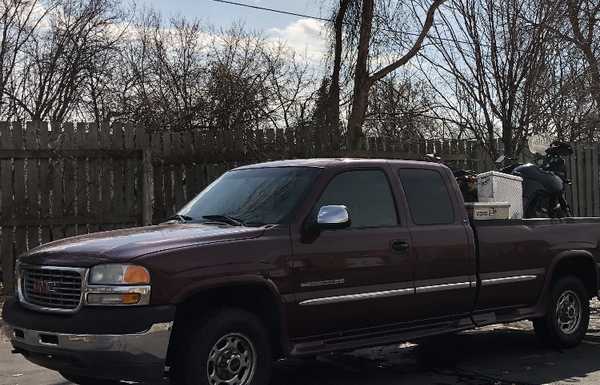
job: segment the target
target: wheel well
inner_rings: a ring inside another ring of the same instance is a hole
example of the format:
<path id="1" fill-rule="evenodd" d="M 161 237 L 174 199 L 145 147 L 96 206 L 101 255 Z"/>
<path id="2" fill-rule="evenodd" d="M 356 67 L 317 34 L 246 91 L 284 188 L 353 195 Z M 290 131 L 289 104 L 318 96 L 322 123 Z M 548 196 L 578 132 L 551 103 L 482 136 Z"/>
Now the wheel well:
<path id="1" fill-rule="evenodd" d="M 226 307 L 233 307 L 242 309 L 257 316 L 262 321 L 270 335 L 274 357 L 280 357 L 284 351 L 283 329 L 281 303 L 274 293 L 266 285 L 255 284 L 239 285 L 204 290 L 191 296 L 183 302 L 177 305 L 172 339 L 169 348 L 167 362 L 170 362 L 178 348 L 178 342 L 185 338 L 188 329 L 204 318 L 207 314 L 216 309 Z M 185 336 L 179 338 L 180 334 Z"/>
<path id="2" fill-rule="evenodd" d="M 553 277 L 552 275 L 553 282 L 563 277 L 571 275 L 575 276 L 581 279 L 588 292 L 590 298 L 591 298 L 597 295 L 598 285 L 597 271 L 595 263 L 590 259 L 583 257 L 573 257 L 562 260 L 558 263 L 554 270 Z"/>

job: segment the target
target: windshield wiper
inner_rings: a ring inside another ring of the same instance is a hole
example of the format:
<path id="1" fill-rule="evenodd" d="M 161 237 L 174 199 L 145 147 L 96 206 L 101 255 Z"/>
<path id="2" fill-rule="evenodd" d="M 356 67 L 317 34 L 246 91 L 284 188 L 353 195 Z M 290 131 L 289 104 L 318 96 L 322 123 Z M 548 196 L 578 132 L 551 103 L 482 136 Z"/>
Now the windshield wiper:
<path id="1" fill-rule="evenodd" d="M 216 215 L 205 215 L 201 218 L 213 221 L 221 222 L 234 226 L 244 226 L 244 224 L 240 219 L 226 215 L 214 214 Z"/>
<path id="2" fill-rule="evenodd" d="M 167 222 L 172 221 L 176 221 L 182 223 L 188 222 L 194 220 L 192 217 L 180 214 L 177 214 L 172 216 L 167 219 Z"/>

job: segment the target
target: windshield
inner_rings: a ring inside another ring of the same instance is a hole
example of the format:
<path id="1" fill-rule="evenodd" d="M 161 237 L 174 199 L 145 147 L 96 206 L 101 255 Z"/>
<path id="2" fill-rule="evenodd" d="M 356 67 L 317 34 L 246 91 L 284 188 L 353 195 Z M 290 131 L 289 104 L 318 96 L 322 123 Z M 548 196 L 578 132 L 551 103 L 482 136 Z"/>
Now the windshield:
<path id="1" fill-rule="evenodd" d="M 286 167 L 282 168 L 266 168 L 231 171 L 226 173 L 210 185 L 180 211 L 177 215 L 190 221 L 201 222 L 219 221 L 233 224 L 237 223 L 247 226 L 257 226 L 282 223 L 288 219 L 294 209 L 320 172 L 320 169 L 303 167 Z"/>

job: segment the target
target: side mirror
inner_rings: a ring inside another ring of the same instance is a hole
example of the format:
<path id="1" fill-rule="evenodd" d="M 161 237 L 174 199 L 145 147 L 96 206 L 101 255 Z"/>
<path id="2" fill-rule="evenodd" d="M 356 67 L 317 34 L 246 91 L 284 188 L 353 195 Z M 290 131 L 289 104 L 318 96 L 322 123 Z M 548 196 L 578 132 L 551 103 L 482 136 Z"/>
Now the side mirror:
<path id="1" fill-rule="evenodd" d="M 319 210 L 317 217 L 317 224 L 319 228 L 324 229 L 341 229 L 349 227 L 351 223 L 349 213 L 347 207 L 342 205 L 329 205 L 327 206 L 322 206 Z"/>

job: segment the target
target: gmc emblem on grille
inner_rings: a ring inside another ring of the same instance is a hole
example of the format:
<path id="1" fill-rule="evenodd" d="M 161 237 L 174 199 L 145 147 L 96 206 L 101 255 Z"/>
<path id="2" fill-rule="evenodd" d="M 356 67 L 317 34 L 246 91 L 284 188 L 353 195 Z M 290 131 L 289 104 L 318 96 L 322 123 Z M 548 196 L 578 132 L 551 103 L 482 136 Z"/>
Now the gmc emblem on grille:
<path id="1" fill-rule="evenodd" d="M 48 295 L 56 292 L 56 289 L 57 283 L 55 282 L 43 280 L 37 280 L 33 282 L 33 284 L 32 291 L 37 294 Z"/>

